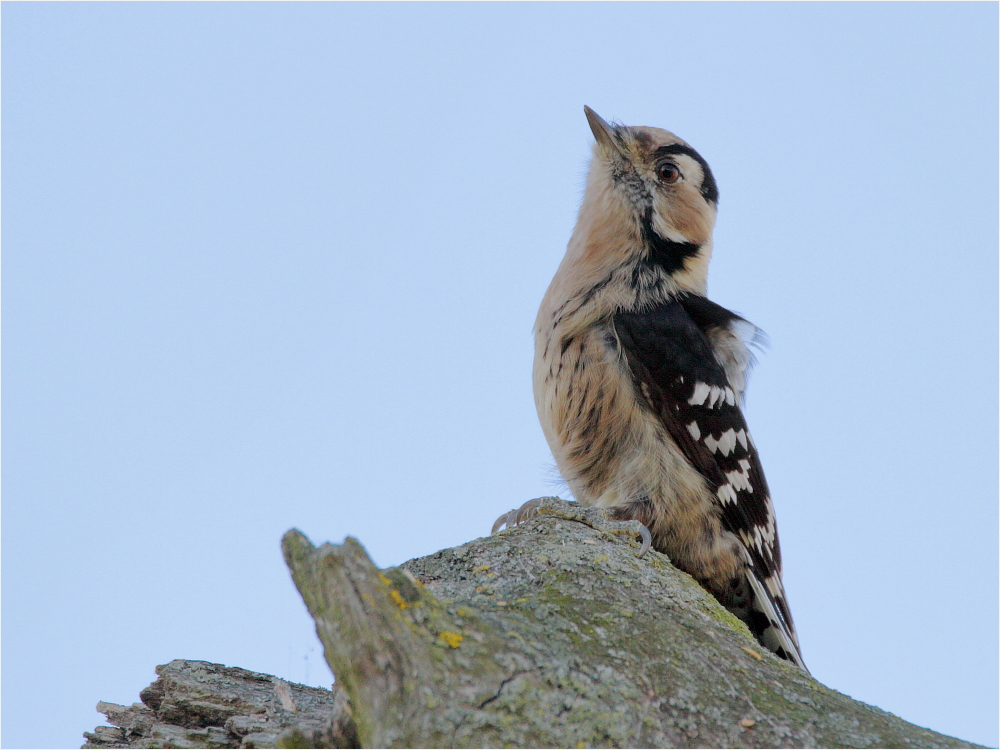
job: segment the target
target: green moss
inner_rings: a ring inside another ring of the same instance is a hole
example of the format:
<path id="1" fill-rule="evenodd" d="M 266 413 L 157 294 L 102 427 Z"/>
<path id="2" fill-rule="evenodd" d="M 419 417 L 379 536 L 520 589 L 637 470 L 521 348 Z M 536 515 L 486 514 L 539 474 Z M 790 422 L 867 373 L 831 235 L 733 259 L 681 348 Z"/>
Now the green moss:
<path id="1" fill-rule="evenodd" d="M 705 601 L 701 603 L 699 609 L 710 618 L 728 627 L 740 632 L 752 640 L 753 637 L 745 623 L 719 604 Z"/>
<path id="2" fill-rule="evenodd" d="M 313 744 L 302 732 L 299 728 L 295 727 L 279 737 L 276 744 L 278 748 L 312 748 Z"/>
<path id="3" fill-rule="evenodd" d="M 718 603 L 693 579 L 675 569 L 656 552 L 640 561 L 626 544 L 586 544 L 601 536 L 583 524 L 551 518 L 472 543 L 451 554 L 406 563 L 412 571 L 437 582 L 424 588 L 390 570 L 383 573 L 386 598 L 393 589 L 408 607 L 396 603 L 388 613 L 409 622 L 409 630 L 429 644 L 427 658 L 411 645 L 415 669 L 406 681 L 407 698 L 397 710 L 401 723 L 363 731 L 363 741 L 377 735 L 384 746 L 724 746 L 743 741 L 752 746 L 953 746 L 961 743 L 906 726 L 903 722 L 816 685 L 795 668 L 765 654 L 759 661 L 739 650 L 754 646 L 746 626 Z M 449 611 L 430 593 L 432 589 L 459 602 Z M 360 728 L 365 723 L 360 695 L 354 707 Z M 758 723 L 742 734 L 738 722 L 751 717 Z M 463 637 L 450 643 L 440 637 L 443 632 Z M 896 741 L 920 737 L 917 743 Z"/>

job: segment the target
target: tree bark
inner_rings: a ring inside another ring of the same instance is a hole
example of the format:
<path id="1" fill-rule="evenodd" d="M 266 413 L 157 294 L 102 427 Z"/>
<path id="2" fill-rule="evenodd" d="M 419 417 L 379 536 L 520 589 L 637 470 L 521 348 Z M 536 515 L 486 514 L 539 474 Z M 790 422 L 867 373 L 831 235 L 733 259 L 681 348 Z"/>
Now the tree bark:
<path id="1" fill-rule="evenodd" d="M 640 560 L 622 525 L 607 523 L 600 513 L 552 498 L 543 501 L 539 517 L 519 527 L 383 571 L 376 569 L 357 540 L 315 548 L 296 530 L 282 540 L 286 561 L 317 626 L 330 666 L 350 696 L 361 744 L 368 747 L 967 747 L 974 745 L 918 727 L 832 690 L 759 646 L 742 623 L 663 555 L 652 551 Z"/>
<path id="2" fill-rule="evenodd" d="M 106 715 L 113 727 L 98 727 L 91 733 L 84 733 L 87 748 L 254 748 L 299 747 L 360 748 L 346 693 L 336 685 L 333 691 L 290 683 L 270 675 L 201 661 L 175 660 L 155 668 L 158 679 L 140 693 L 141 702 L 126 706 L 103 702 L 98 703 L 97 710 Z"/>
<path id="3" fill-rule="evenodd" d="M 978 747 L 917 726 L 831 690 L 759 646 L 747 629 L 694 581 L 654 550 L 637 559 L 636 524 L 608 523 L 600 512 L 546 497 L 537 516 L 520 527 L 379 571 L 356 540 L 314 547 L 299 531 L 288 531 L 283 540 L 284 557 L 311 614 L 337 682 L 332 691 L 291 684 L 270 676 L 203 662 L 175 661 L 157 668 L 158 678 L 132 707 L 98 704 L 115 727 L 97 727 L 84 747 L 654 747 Z"/>

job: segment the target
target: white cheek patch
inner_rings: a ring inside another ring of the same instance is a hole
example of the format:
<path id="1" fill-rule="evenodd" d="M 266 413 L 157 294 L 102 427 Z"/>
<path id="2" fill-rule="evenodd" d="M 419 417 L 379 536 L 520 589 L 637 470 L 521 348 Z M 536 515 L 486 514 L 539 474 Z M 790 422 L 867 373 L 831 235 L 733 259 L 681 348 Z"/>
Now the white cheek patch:
<path id="1" fill-rule="evenodd" d="M 691 243 L 692 240 L 670 225 L 663 219 L 658 211 L 654 209 L 652 225 L 654 229 L 659 236 L 671 241 L 681 243 Z"/>

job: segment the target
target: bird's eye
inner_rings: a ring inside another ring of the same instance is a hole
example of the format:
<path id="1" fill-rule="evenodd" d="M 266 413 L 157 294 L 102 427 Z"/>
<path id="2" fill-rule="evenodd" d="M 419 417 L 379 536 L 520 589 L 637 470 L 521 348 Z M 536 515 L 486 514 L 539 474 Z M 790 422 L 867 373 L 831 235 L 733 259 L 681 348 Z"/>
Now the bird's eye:
<path id="1" fill-rule="evenodd" d="M 667 183 L 675 183 L 681 176 L 680 172 L 674 163 L 664 162 L 657 166 L 656 171 L 660 180 Z"/>

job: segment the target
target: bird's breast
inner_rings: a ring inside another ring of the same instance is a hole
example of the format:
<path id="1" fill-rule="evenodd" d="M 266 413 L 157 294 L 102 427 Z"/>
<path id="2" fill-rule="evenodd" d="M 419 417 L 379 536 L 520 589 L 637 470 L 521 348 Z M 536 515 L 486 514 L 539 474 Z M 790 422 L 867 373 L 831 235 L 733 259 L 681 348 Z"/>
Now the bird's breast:
<path id="1" fill-rule="evenodd" d="M 636 470 L 647 474 L 662 473 L 662 468 L 650 466 L 645 473 L 636 463 L 659 463 L 669 437 L 645 405 L 638 393 L 610 322 L 593 325 L 583 330 L 571 332 L 554 328 L 536 340 L 534 383 L 536 405 L 543 430 L 560 472 L 579 501 L 592 505 L 609 506 L 626 500 L 637 491 L 632 487 Z"/>

